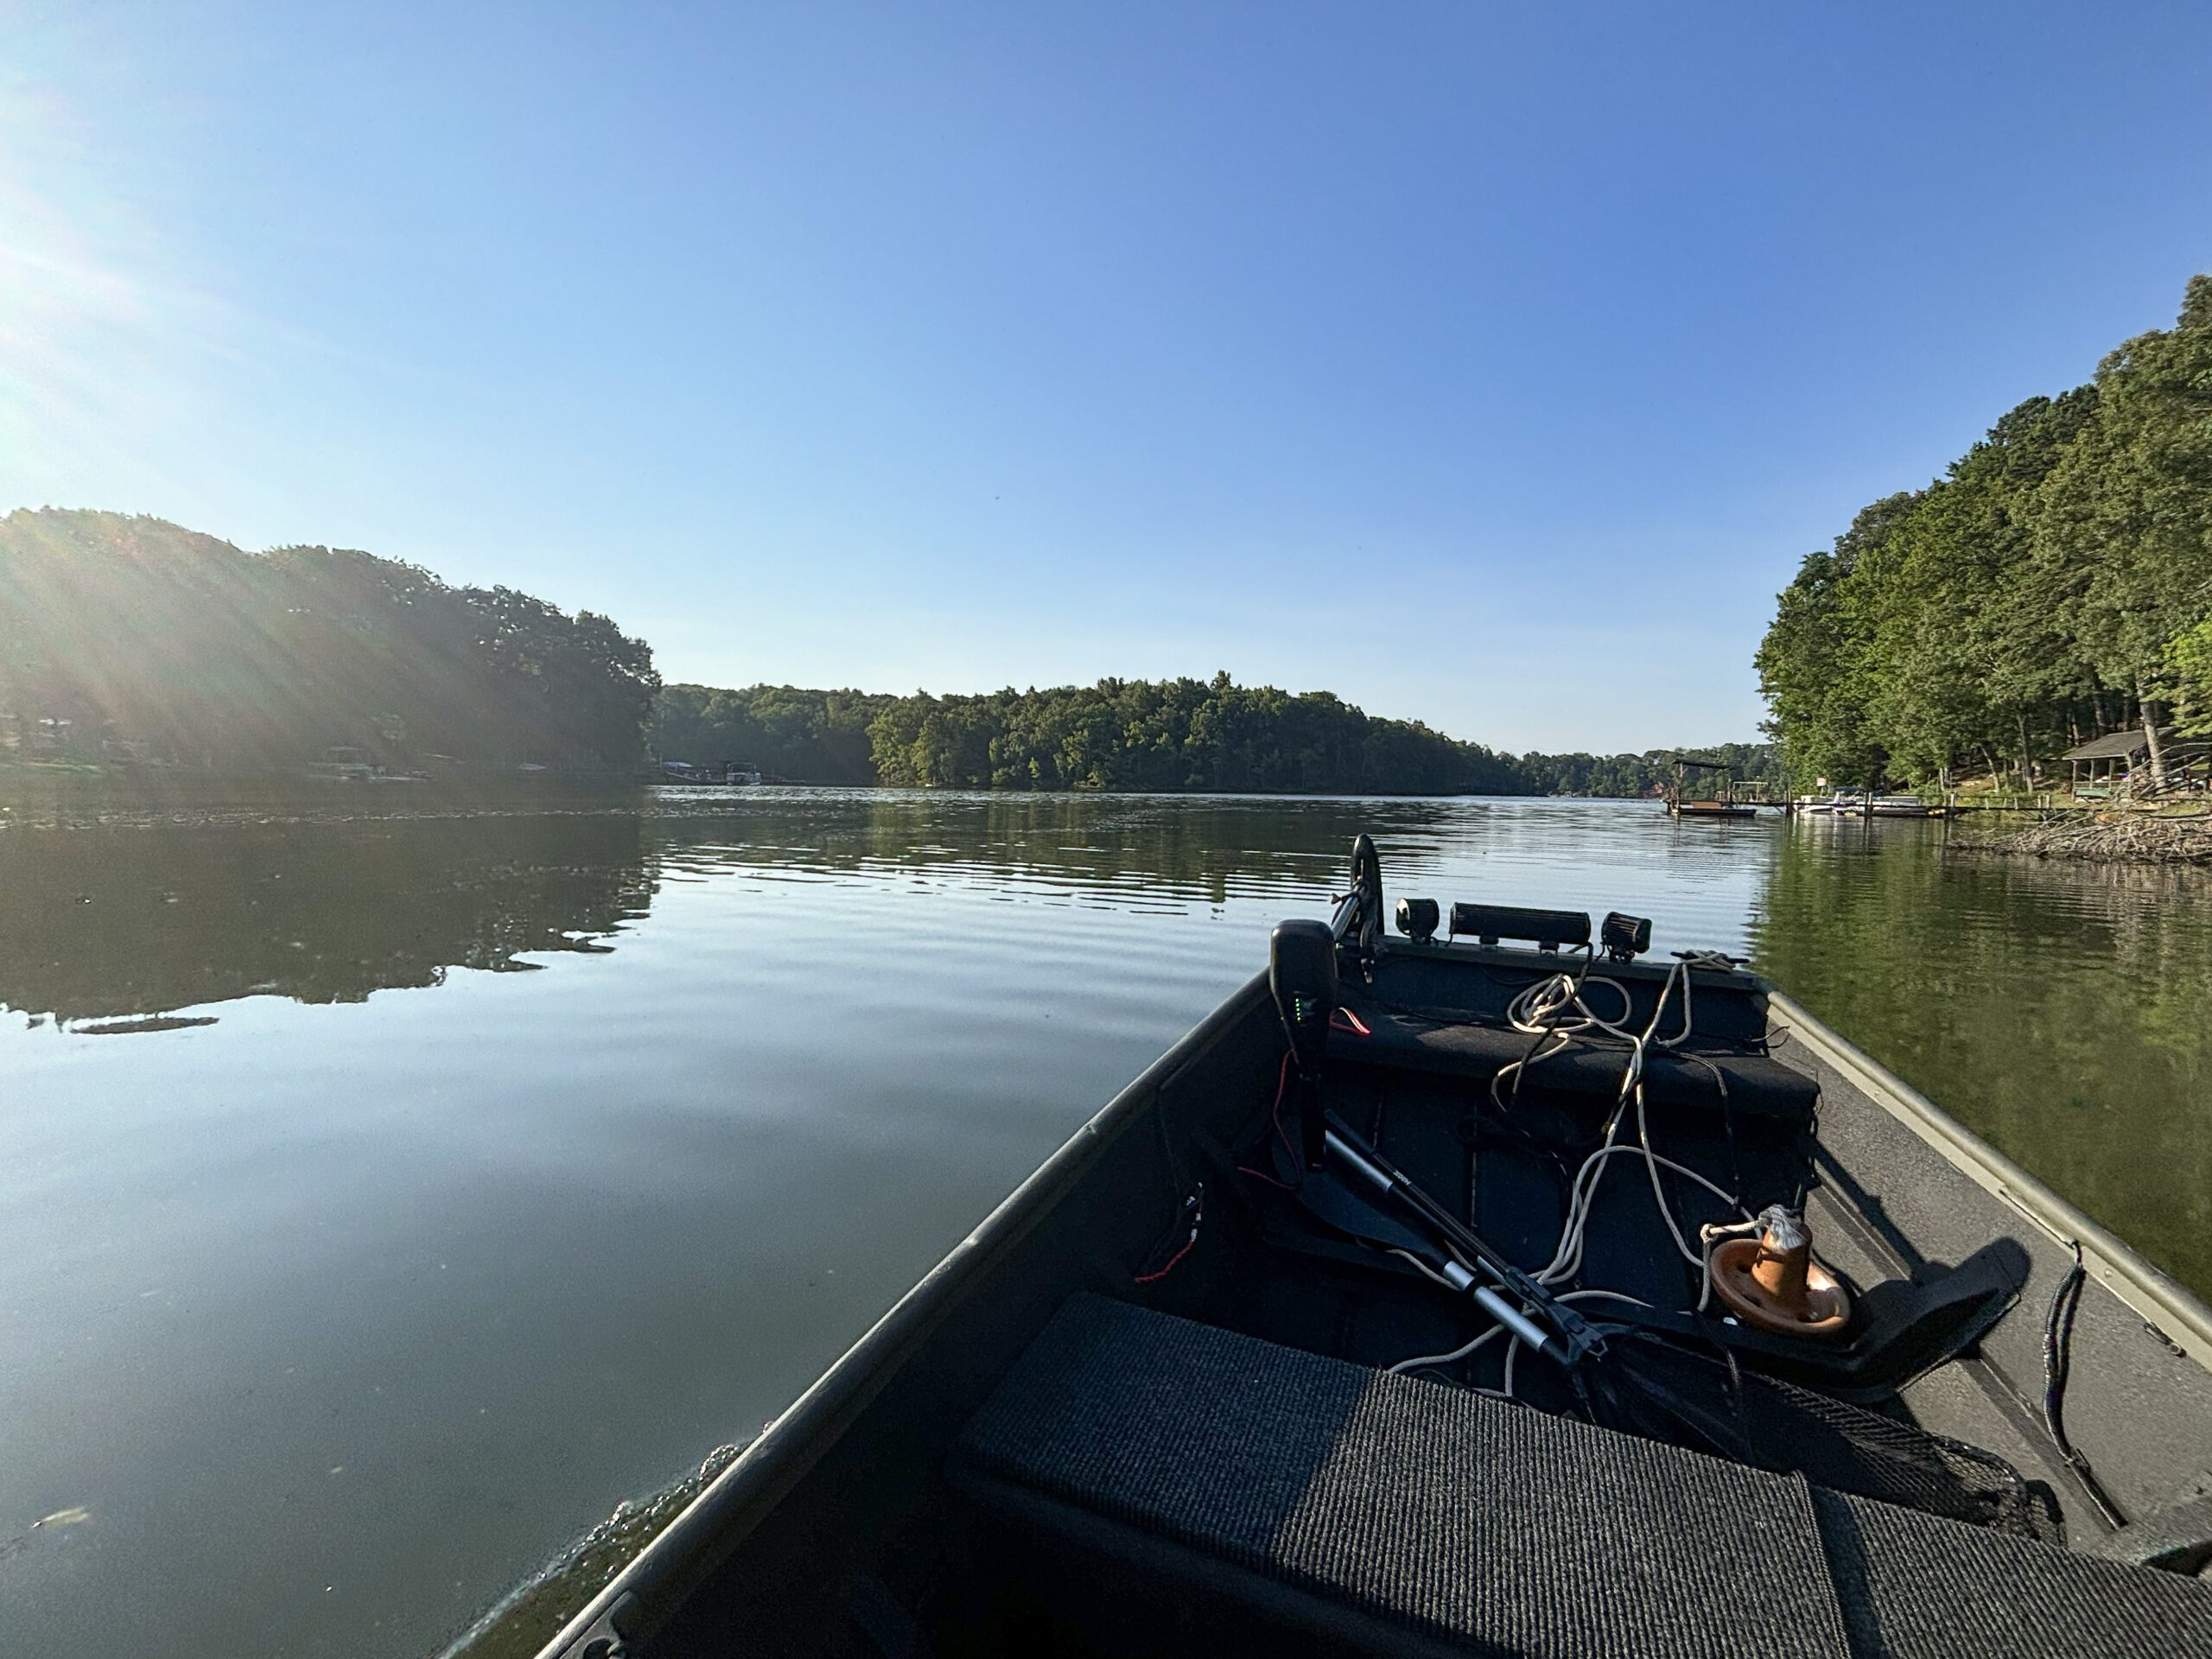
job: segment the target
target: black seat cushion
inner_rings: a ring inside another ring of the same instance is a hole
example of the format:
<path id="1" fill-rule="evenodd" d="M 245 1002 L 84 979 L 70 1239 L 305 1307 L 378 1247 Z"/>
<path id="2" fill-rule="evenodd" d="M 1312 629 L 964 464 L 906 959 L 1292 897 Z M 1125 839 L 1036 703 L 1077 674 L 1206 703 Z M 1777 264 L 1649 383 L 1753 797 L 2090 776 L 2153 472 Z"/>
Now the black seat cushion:
<path id="1" fill-rule="evenodd" d="M 1773 1656 L 1913 1659 L 2090 1653 L 2147 1656 L 2212 1652 L 2212 1586 L 1811 1487 L 1807 1483 L 1535 1412 L 1439 1383 L 1393 1376 L 1086 1294 L 1065 1304 L 963 1432 L 953 1459 L 954 1481 L 988 1501 L 1027 1493 L 1141 1538 L 1370 1618 L 1425 1642 L 1499 1655 Z"/>
<path id="2" fill-rule="evenodd" d="M 1078 1296 L 1065 1305 L 961 1437 L 955 1478 L 995 1477 L 1424 1632 L 1510 1655 L 1824 1656 L 1847 1653 L 1842 1618 L 1827 1580 L 1807 1484 L 1566 1421 L 1439 1384 L 1388 1375 L 1096 1297 Z"/>
<path id="3" fill-rule="evenodd" d="M 1743 1118 L 1798 1128 L 1808 1120 L 1818 1098 L 1813 1080 L 1762 1052 L 1769 1026 L 1764 997 L 1758 982 L 1739 975 L 1691 974 L 1687 986 L 1651 965 L 1601 963 L 1586 972 L 1573 960 L 1510 952 L 1412 950 L 1389 941 L 1369 980 L 1346 982 L 1342 999 L 1369 1031 L 1332 1029 L 1330 1058 L 1488 1081 L 1503 1065 L 1525 1058 L 1535 1039 L 1511 1027 L 1508 1011 L 1517 995 L 1562 972 L 1586 974 L 1581 987 L 1590 1009 L 1632 1030 L 1655 1027 L 1662 1039 L 1680 1036 L 1687 1003 L 1689 1034 L 1675 1046 L 1647 1049 L 1646 1102 L 1658 1109 L 1718 1113 L 1723 1103 L 1719 1077 L 1726 1080 L 1727 1107 Z M 1619 1092 L 1628 1057 L 1624 1044 L 1583 1039 L 1529 1068 L 1523 1086 L 1610 1103 Z"/>
<path id="4" fill-rule="evenodd" d="M 2120 1656 L 2124 1659 L 2212 1654 L 2212 1586 L 2171 1573 L 2145 1569 L 1815 1487 L 1816 1511 L 1856 1653 L 1884 1659 L 2022 1659 L 2063 1655 Z"/>

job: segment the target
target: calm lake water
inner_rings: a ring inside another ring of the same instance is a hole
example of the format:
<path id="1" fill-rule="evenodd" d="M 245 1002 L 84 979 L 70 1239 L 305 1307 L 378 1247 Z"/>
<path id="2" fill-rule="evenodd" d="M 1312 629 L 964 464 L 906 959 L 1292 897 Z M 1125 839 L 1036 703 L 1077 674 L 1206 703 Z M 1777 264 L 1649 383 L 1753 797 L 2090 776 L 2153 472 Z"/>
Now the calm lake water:
<path id="1" fill-rule="evenodd" d="M 421 1655 L 436 1650 L 570 1539 L 770 1418 L 1070 1131 L 1264 960 L 1267 929 L 1285 914 L 1324 914 L 1356 830 L 1377 835 L 1389 892 L 1650 914 L 1658 949 L 1712 946 L 1752 956 L 1761 969 L 1969 1124 L 2201 1291 L 2212 1287 L 2212 890 L 2201 877 L 1941 855 L 1939 827 L 1906 823 L 1675 824 L 1646 803 L 995 797 L 773 790 L 445 806 L 396 788 L 262 803 L 52 798 L 0 815 L 0 1591 L 13 1649 L 41 1655 Z"/>

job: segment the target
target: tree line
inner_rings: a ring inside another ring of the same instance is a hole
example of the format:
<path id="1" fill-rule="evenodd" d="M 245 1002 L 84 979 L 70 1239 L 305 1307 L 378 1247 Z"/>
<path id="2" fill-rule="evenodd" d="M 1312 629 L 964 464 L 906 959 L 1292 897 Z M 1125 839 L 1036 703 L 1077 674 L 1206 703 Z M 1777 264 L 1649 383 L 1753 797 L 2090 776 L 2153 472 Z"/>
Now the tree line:
<path id="1" fill-rule="evenodd" d="M 340 751 L 391 770 L 537 766 L 569 772 L 634 772 L 659 682 L 648 646 L 590 611 L 572 615 L 510 588 L 451 588 L 423 569 L 358 551 L 296 545 L 257 554 L 157 519 L 109 512 L 21 510 L 0 519 L 0 742 L 22 758 L 151 763 L 229 773 L 293 770 Z"/>
<path id="2" fill-rule="evenodd" d="M 715 771 L 741 766 L 791 781 L 980 789 L 1448 795 L 1650 795 L 1671 772 L 1671 750 L 1611 756 L 1503 753 L 1441 734 L 1422 723 L 1372 716 L 1332 694 L 1237 685 L 1225 671 L 1209 680 L 1103 680 L 1095 684 L 965 696 L 899 696 L 762 685 L 737 690 L 671 684 L 660 696 L 650 739 L 658 756 Z M 1729 760 L 1745 778 L 1775 775 L 1770 746 L 1732 745 L 1698 753 Z"/>
<path id="3" fill-rule="evenodd" d="M 1785 591 L 1755 660 L 1789 771 L 1800 785 L 1948 784 L 1959 772 L 2015 773 L 2034 784 L 2044 762 L 2090 737 L 2140 726 L 2154 771 L 2164 774 L 2166 723 L 2190 734 L 2212 731 L 2212 276 L 2190 279 L 2176 326 L 2130 339 L 2105 358 L 2088 385 L 2021 403 L 1926 488 L 1890 495 L 1865 507 L 1830 549 L 1809 554 Z"/>
<path id="4" fill-rule="evenodd" d="M 149 517 L 43 509 L 0 518 L 0 747 L 18 759 L 158 765 L 219 773 L 294 772 L 333 757 L 397 773 L 547 770 L 632 778 L 652 759 L 751 768 L 793 782 L 1033 791 L 1156 791 L 1408 795 L 1649 795 L 1669 774 L 1669 751 L 1608 756 L 1509 754 L 1409 721 L 1373 716 L 1332 694 L 1238 684 L 1228 675 L 939 696 L 760 685 L 736 690 L 661 684 L 649 646 L 589 611 L 573 615 L 513 588 L 453 588 L 423 569 L 355 550 L 295 545 L 257 554 Z M 1744 777 L 1771 770 L 1771 753 L 1752 745 L 1723 751 Z"/>
<path id="5" fill-rule="evenodd" d="M 1663 749 L 1605 756 L 1580 753 L 1550 754 L 1530 753 L 1519 757 L 1518 763 L 1534 794 L 1604 798 L 1630 798 L 1655 795 L 1675 779 L 1675 757 L 1678 753 L 1724 764 L 1735 779 L 1780 784 L 1783 777 L 1778 749 L 1772 744 L 1726 743 L 1681 751 Z M 1711 788 L 1715 781 L 1710 773 L 1691 775 L 1690 785 L 1693 794 Z"/>

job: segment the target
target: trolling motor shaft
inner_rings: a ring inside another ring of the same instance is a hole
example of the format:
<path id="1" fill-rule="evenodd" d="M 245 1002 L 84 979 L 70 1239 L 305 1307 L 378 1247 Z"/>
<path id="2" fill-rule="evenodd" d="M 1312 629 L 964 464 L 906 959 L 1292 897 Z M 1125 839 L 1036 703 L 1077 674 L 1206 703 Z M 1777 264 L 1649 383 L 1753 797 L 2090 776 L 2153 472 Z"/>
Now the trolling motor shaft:
<path id="1" fill-rule="evenodd" d="M 1543 1330 L 1491 1287 L 1479 1283 L 1473 1274 L 1454 1259 L 1446 1256 L 1439 1270 L 1440 1276 L 1455 1289 L 1465 1292 L 1497 1322 L 1531 1349 L 1563 1359 L 1566 1351 L 1557 1338 Z M 1344 1141 L 1332 1136 L 1329 1147 L 1349 1162 L 1355 1156 Z"/>
<path id="2" fill-rule="evenodd" d="M 1325 1122 L 1320 1090 L 1329 1024 L 1338 1001 L 1338 944 L 1328 924 L 1306 918 L 1279 922 L 1271 935 L 1269 978 L 1271 993 L 1288 1043 L 1292 1064 L 1299 1079 L 1302 1164 L 1310 1172 L 1323 1167 Z"/>
<path id="3" fill-rule="evenodd" d="M 1575 1311 L 1452 1215 L 1333 1112 L 1325 1117 L 1325 1148 L 1381 1196 L 1418 1217 L 1429 1233 L 1442 1242 L 1450 1255 L 1473 1261 L 1495 1281 L 1499 1289 L 1479 1286 L 1471 1292 L 1476 1301 L 1522 1342 L 1565 1364 L 1605 1352 L 1605 1339 Z M 1553 1329 L 1548 1332 L 1499 1292 L 1507 1292 L 1534 1307 Z M 1446 1279 L 1455 1278 L 1452 1262 L 1445 1270 Z M 1457 1268 L 1472 1285 L 1473 1278 L 1463 1266 Z"/>

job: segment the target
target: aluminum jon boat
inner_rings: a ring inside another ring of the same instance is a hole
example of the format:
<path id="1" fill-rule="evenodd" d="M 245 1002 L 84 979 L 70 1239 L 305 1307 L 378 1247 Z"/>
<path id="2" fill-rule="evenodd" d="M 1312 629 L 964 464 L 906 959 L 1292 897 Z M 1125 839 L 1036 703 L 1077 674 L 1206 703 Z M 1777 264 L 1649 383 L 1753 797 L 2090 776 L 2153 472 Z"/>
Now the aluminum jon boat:
<path id="1" fill-rule="evenodd" d="M 1784 996 L 1718 954 L 1648 958 L 1649 925 L 1629 917 L 1477 906 L 1402 899 L 1390 935 L 1376 852 L 1363 836 L 1333 915 L 1278 926 L 1269 964 L 1073 1136 L 771 1426 L 554 1637 L 545 1659 L 675 1659 L 737 1654 L 1745 1656 L 1745 1659 L 2212 1654 L 2212 1313 Z"/>

